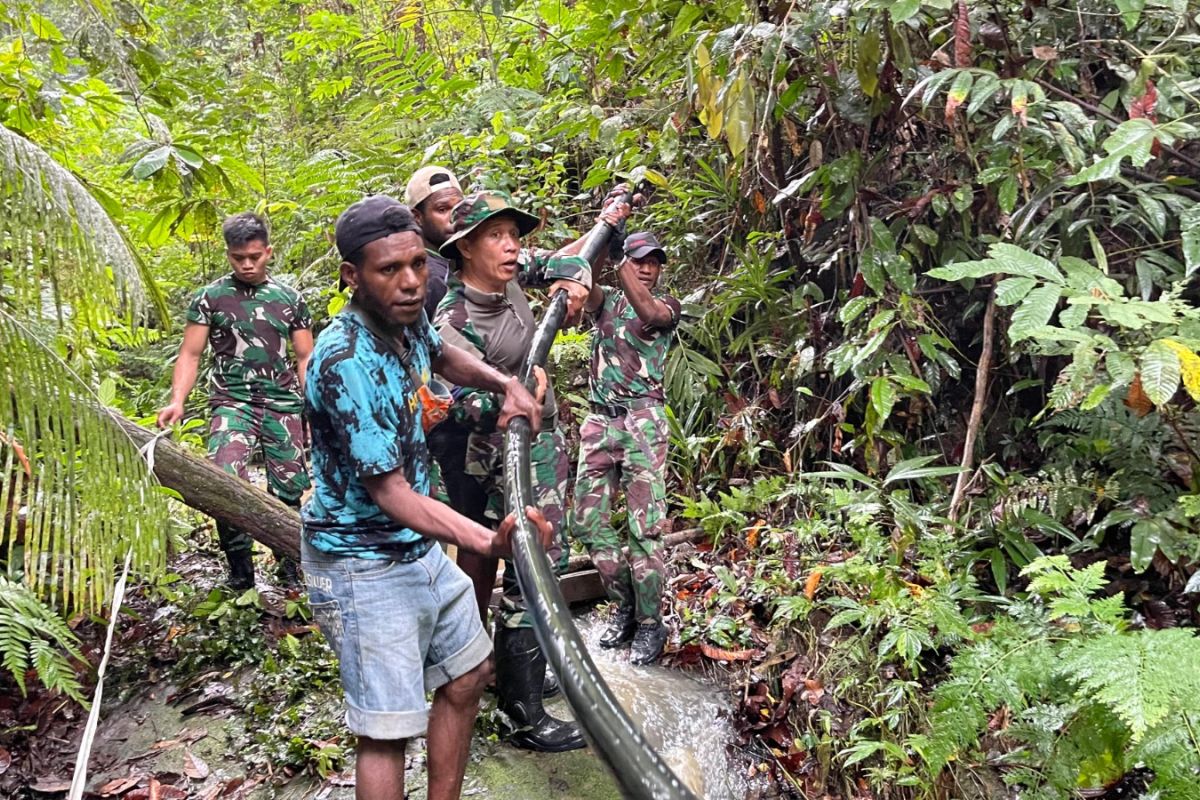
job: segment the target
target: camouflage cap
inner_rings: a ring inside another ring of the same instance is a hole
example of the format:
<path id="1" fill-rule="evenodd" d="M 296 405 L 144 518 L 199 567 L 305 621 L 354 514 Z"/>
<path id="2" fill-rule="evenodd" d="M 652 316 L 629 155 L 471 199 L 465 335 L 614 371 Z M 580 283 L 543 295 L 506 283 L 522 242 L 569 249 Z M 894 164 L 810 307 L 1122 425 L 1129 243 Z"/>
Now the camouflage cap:
<path id="1" fill-rule="evenodd" d="M 457 243 L 472 232 L 483 222 L 493 217 L 503 214 L 511 216 L 517 224 L 521 236 L 527 235 L 539 226 L 540 220 L 535 216 L 510 205 L 510 197 L 503 192 L 491 191 L 475 193 L 467 196 L 455 206 L 452 212 L 452 220 L 455 232 L 439 249 L 440 255 L 456 260 L 459 256 Z"/>
<path id="2" fill-rule="evenodd" d="M 626 237 L 624 245 L 624 255 L 638 259 L 643 258 L 652 253 L 657 253 L 660 264 L 665 265 L 667 261 L 665 250 L 655 236 L 649 232 L 637 232 Z"/>

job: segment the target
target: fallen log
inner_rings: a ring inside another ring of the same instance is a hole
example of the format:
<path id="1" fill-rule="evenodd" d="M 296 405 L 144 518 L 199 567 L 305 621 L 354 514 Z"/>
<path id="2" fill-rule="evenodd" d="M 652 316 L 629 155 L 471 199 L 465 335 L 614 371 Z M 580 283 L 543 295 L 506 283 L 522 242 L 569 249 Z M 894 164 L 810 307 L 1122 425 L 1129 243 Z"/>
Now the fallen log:
<path id="1" fill-rule="evenodd" d="M 277 551 L 299 558 L 300 517 L 296 511 L 254 485 L 228 474 L 205 458 L 193 454 L 163 436 L 154 443 L 154 475 L 162 485 L 175 490 L 189 507 L 243 530 L 257 541 Z M 140 448 L 155 439 L 155 433 L 114 412 L 110 412 L 111 417 Z"/>
<path id="2" fill-rule="evenodd" d="M 207 459 L 194 454 L 166 437 L 161 437 L 154 445 L 154 474 L 161 484 L 177 492 L 189 507 L 243 530 L 259 543 L 299 558 L 300 517 L 296 511 L 254 485 L 226 473 Z M 141 448 L 154 439 L 156 433 L 115 412 L 109 412 L 112 418 Z M 663 538 L 663 546 L 669 548 L 685 542 L 697 541 L 704 536 L 699 528 L 694 528 L 669 534 Z M 585 555 L 571 557 L 565 575 L 593 570 L 590 558 Z M 590 598 L 584 596 L 590 589 L 572 602 L 599 597 L 599 592 Z M 595 586 L 588 581 L 582 585 Z"/>

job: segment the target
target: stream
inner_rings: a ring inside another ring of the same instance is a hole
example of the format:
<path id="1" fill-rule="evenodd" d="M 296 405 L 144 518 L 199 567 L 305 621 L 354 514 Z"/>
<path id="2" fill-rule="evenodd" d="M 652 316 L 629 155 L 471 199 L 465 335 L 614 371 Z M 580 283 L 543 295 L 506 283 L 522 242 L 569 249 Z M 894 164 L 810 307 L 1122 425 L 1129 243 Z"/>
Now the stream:
<path id="1" fill-rule="evenodd" d="M 634 667 L 628 663 L 629 649 L 605 650 L 597 644 L 606 624 L 596 613 L 576 617 L 583 638 L 599 670 L 622 705 L 671 768 L 698 798 L 709 800 L 739 800 L 755 793 L 747 778 L 748 764 L 732 746 L 738 738 L 728 720 L 729 703 L 722 687 L 705 683 L 683 672 L 658 666 Z M 168 689 L 160 684 L 106 710 L 93 755 L 93 765 L 115 763 L 115 769 L 94 769 L 88 784 L 94 790 L 112 779 L 129 774 L 131 759 L 148 774 L 186 771 L 193 755 L 212 768 L 192 788 L 192 798 L 219 797 L 222 787 L 244 775 L 244 766 L 229 754 L 245 721 L 236 714 L 182 716 L 177 706 L 167 703 Z M 618 800 L 621 796 L 606 767 L 590 748 L 561 754 L 542 754 L 519 750 L 489 737 L 475 735 L 462 796 L 476 800 Z M 326 782 L 303 774 L 281 785 L 249 782 L 234 794 L 254 800 L 354 800 L 352 768 Z M 425 800 L 424 742 L 420 739 L 409 746 L 406 798 Z M 562 719 L 573 716 L 561 696 L 547 703 L 548 711 Z M 483 713 L 488 713 L 495 700 L 486 695 Z"/>

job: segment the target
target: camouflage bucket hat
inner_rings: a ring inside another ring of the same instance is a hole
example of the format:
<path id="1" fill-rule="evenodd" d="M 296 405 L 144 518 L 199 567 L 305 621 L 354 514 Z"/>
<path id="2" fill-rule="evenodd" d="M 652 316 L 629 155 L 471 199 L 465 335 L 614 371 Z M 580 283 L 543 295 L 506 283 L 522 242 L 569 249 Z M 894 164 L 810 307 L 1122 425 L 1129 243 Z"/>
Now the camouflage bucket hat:
<path id="1" fill-rule="evenodd" d="M 509 196 L 501 192 L 493 191 L 475 193 L 467 196 L 453 208 L 452 217 L 455 232 L 439 249 L 440 255 L 452 259 L 458 259 L 459 255 L 457 243 L 472 232 L 485 221 L 501 214 L 506 214 L 512 217 L 518 225 L 520 235 L 524 236 L 536 229 L 540 223 L 539 218 L 511 205 Z"/>

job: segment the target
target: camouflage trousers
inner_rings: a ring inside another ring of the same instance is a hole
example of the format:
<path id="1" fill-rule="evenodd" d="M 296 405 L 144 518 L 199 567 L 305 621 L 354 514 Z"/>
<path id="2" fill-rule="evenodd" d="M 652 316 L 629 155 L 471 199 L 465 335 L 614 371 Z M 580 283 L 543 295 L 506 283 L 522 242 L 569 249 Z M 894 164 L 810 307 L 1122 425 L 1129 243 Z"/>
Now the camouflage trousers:
<path id="1" fill-rule="evenodd" d="M 247 404 L 221 404 L 213 407 L 207 446 L 209 458 L 226 472 L 250 482 L 249 463 L 256 450 L 261 446 L 267 474 L 268 491 L 287 505 L 298 507 L 302 493 L 310 486 L 302 445 L 303 438 L 301 417 L 299 413 L 285 414 Z M 224 523 L 217 524 L 221 549 L 227 553 L 252 550 L 253 539 L 245 532 Z"/>
<path id="2" fill-rule="evenodd" d="M 554 530 L 553 544 L 547 550 L 547 556 L 555 571 L 560 573 L 566 568 L 569 552 L 566 537 L 566 493 L 569 476 L 566 441 L 561 431 L 555 427 L 541 430 L 532 441 L 530 451 L 534 501 Z M 480 483 L 487 495 L 486 516 L 492 527 L 496 526 L 506 513 L 503 478 L 503 433 L 471 434 L 468 440 L 464 471 Z M 498 615 L 498 623 L 505 628 L 532 628 L 525 600 L 521 594 L 514 565 L 510 562 L 506 566 L 503 577 L 503 592 Z"/>
<path id="3" fill-rule="evenodd" d="M 588 550 L 610 600 L 633 607 L 639 621 L 660 621 L 664 568 L 661 552 L 661 536 L 667 527 L 665 477 L 668 438 L 666 414 L 660 405 L 628 412 L 620 418 L 591 413 L 580 428 L 581 441 L 576 480 L 573 530 Z M 621 538 L 611 523 L 613 499 L 618 487 L 624 492 L 629 545 L 629 557 L 623 555 Z"/>

